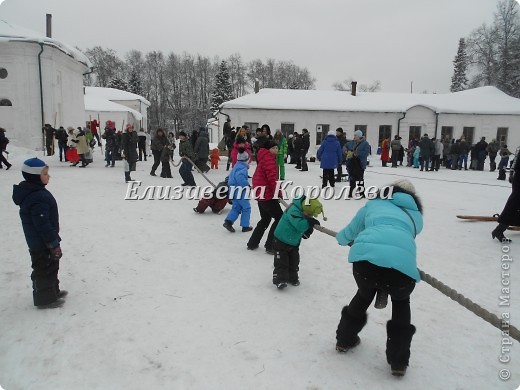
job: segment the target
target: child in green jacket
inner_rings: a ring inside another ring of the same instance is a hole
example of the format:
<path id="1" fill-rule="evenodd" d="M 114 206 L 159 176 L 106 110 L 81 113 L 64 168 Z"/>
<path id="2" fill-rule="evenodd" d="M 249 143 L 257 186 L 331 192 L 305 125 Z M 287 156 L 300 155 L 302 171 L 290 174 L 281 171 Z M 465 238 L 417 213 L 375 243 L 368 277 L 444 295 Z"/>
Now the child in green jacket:
<path id="1" fill-rule="evenodd" d="M 285 211 L 278 224 L 274 233 L 274 239 L 273 248 L 275 252 L 274 259 L 273 284 L 279 289 L 285 288 L 289 282 L 292 286 L 297 286 L 300 284 L 298 275 L 300 258 L 299 253 L 299 248 L 302 237 L 305 239 L 309 238 L 313 231 L 313 227 L 320 224 L 318 220 L 314 218 L 323 212 L 323 207 L 320 201 L 316 199 L 305 200 L 305 195 L 294 200 L 292 204 Z"/>

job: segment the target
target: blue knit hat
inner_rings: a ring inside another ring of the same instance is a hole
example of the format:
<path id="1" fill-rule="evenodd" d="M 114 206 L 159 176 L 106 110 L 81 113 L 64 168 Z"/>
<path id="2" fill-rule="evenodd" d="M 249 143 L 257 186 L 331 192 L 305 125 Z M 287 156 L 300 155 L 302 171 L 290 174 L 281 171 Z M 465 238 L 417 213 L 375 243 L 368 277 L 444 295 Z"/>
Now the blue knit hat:
<path id="1" fill-rule="evenodd" d="M 41 183 L 40 175 L 43 170 L 47 166 L 45 162 L 35 157 L 24 161 L 22 169 L 22 174 L 26 181 L 32 182 Z"/>

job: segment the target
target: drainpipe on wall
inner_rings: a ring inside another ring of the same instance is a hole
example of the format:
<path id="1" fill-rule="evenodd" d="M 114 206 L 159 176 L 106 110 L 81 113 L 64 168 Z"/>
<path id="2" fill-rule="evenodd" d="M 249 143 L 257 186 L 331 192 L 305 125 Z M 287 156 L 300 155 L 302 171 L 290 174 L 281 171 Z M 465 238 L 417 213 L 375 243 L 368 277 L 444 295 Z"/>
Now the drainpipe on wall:
<path id="1" fill-rule="evenodd" d="M 439 113 L 437 112 L 435 113 L 436 117 L 435 130 L 434 136 L 437 140 L 438 123 Z"/>
<path id="2" fill-rule="evenodd" d="M 397 135 L 398 136 L 400 136 L 400 124 L 401 120 L 405 118 L 406 116 L 406 112 L 402 112 L 403 116 L 402 117 L 398 119 Z"/>
<path id="3" fill-rule="evenodd" d="M 39 42 L 40 47 L 40 51 L 38 55 L 39 80 L 40 90 L 40 98 L 41 118 L 42 140 L 42 150 L 45 151 L 45 141 L 43 128 L 45 123 L 44 111 L 43 92 L 42 72 L 41 59 L 41 55 L 43 52 L 44 48 L 44 44 L 41 42 Z"/>

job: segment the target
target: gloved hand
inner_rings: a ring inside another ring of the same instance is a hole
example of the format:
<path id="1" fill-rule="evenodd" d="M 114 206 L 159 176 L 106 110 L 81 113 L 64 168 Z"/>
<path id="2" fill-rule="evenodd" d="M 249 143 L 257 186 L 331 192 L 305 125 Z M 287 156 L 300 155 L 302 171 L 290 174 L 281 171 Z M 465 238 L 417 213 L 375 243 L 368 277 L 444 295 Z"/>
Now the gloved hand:
<path id="1" fill-rule="evenodd" d="M 62 253 L 60 245 L 58 245 L 58 246 L 52 249 L 51 250 L 51 260 L 56 261 L 57 261 L 62 257 Z"/>
<path id="2" fill-rule="evenodd" d="M 308 218 L 309 224 L 310 224 L 312 228 L 313 227 L 316 225 L 320 226 L 320 222 L 315 218 L 311 217 L 312 218 Z"/>
<path id="3" fill-rule="evenodd" d="M 312 234 L 314 230 L 311 226 L 307 231 L 306 230 L 302 236 L 303 239 L 309 239 Z"/>

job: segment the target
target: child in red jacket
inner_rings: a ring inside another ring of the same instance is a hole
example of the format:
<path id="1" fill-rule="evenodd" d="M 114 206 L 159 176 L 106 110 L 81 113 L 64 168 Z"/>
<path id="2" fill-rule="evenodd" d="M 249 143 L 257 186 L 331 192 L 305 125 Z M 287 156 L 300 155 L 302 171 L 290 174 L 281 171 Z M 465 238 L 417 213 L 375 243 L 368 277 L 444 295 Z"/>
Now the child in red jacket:
<path id="1" fill-rule="evenodd" d="M 218 169 L 218 163 L 220 160 L 219 152 L 217 148 L 214 148 L 212 151 L 211 158 L 210 156 L 211 162 L 211 169 Z"/>

